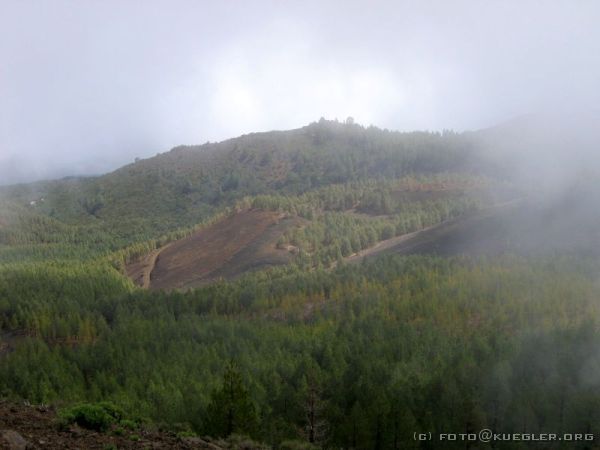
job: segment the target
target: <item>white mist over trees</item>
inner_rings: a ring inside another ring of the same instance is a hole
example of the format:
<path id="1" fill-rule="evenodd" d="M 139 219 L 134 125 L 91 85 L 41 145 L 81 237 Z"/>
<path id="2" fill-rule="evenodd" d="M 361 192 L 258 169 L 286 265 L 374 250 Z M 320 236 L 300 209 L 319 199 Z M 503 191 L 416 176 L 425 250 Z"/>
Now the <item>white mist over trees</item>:
<path id="1" fill-rule="evenodd" d="M 112 1 L 100 3 L 10 1 L 0 4 L 0 59 L 2 63 L 0 90 L 0 184 L 68 175 L 102 174 L 139 157 L 147 157 L 177 145 L 221 140 L 248 132 L 295 128 L 323 116 L 331 119 L 352 116 L 360 123 L 401 130 L 430 129 L 472 130 L 490 126 L 520 115 L 540 111 L 562 111 L 566 105 L 587 110 L 598 104 L 600 38 L 598 28 L 600 8 L 596 2 L 557 1 L 542 3 L 533 1 L 376 2 L 368 4 L 351 1 L 280 3 L 267 1 L 214 3 L 183 1 L 142 5 Z"/>

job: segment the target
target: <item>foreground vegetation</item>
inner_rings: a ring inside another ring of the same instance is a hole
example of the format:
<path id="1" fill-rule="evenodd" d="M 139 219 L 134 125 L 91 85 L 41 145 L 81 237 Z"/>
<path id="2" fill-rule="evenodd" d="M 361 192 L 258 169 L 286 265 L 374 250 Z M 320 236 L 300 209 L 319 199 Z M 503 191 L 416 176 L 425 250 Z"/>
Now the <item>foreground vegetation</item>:
<path id="1" fill-rule="evenodd" d="M 388 258 L 361 266 L 341 267 L 332 274 L 320 271 L 308 273 L 285 269 L 278 273 L 251 275 L 237 282 L 218 284 L 186 293 L 154 293 L 131 289 L 116 272 L 62 272 L 58 266 L 45 276 L 40 272 L 4 274 L 0 292 L 2 316 L 12 327 L 26 325 L 27 335 L 12 352 L 2 357 L 0 388 L 4 395 L 23 397 L 38 402 L 111 401 L 136 415 L 173 424 L 187 423 L 194 432 L 214 435 L 228 431 L 242 432 L 269 444 L 301 438 L 331 447 L 384 448 L 414 447 L 413 432 L 467 432 L 486 427 L 505 432 L 596 432 L 599 397 L 597 378 L 599 333 L 597 267 L 567 258 L 534 261 L 509 257 L 494 261 L 414 257 Z M 236 395 L 249 418 L 229 429 L 219 422 L 224 374 L 232 363 L 242 380 Z"/>

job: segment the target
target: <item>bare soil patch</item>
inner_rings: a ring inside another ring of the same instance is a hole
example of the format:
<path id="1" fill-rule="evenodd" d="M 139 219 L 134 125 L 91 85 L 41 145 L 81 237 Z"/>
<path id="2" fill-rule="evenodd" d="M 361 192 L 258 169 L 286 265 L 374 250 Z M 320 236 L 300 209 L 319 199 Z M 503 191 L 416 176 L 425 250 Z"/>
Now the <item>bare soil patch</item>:
<path id="1" fill-rule="evenodd" d="M 158 255 L 167 246 L 164 246 L 151 252 L 138 260 L 128 265 L 126 269 L 127 275 L 133 280 L 135 284 L 146 289 L 150 287 L 150 275 L 155 266 Z"/>
<path id="2" fill-rule="evenodd" d="M 509 244 L 514 244 L 504 235 L 505 219 L 510 218 L 523 207 L 524 199 L 517 199 L 489 207 L 471 214 L 457 218 L 413 232 L 382 241 L 371 247 L 346 258 L 347 263 L 358 262 L 364 259 L 390 253 L 401 254 L 435 254 L 442 255 L 496 253 L 509 250 Z"/>
<path id="3" fill-rule="evenodd" d="M 594 199 L 583 199 L 576 197 L 567 197 L 563 199 L 548 199 L 541 197 L 528 197 L 507 201 L 426 229 L 381 242 L 374 246 L 348 258 L 348 262 L 355 262 L 378 255 L 387 254 L 428 254 L 441 256 L 464 255 L 481 255 L 492 256 L 504 254 L 537 255 L 576 254 L 596 257 L 600 257 L 600 210 L 593 207 Z"/>
<path id="4" fill-rule="evenodd" d="M 231 279 L 251 270 L 288 263 L 292 257 L 291 251 L 276 248 L 277 241 L 287 228 L 298 223 L 299 219 L 289 217 L 275 212 L 259 210 L 246 210 L 228 217 L 188 237 L 171 243 L 166 246 L 154 251 L 127 267 L 127 273 L 139 286 L 152 289 L 185 289 L 199 286 L 220 278 Z"/>

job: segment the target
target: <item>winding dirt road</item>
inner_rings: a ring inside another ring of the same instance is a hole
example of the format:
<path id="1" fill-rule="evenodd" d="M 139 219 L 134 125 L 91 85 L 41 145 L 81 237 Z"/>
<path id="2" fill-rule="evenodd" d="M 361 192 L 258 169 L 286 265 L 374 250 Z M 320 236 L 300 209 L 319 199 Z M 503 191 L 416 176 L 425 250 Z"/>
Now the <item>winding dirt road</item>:
<path id="1" fill-rule="evenodd" d="M 450 234 L 462 228 L 466 228 L 476 224 L 481 221 L 496 216 L 523 204 L 525 198 L 518 198 L 482 209 L 472 214 L 457 217 L 423 229 L 395 237 L 378 243 L 371 247 L 349 256 L 344 259 L 347 263 L 356 263 L 368 258 L 387 253 L 398 253 L 402 254 L 411 253 L 415 248 L 424 246 L 432 243 L 438 240 L 442 237 Z"/>

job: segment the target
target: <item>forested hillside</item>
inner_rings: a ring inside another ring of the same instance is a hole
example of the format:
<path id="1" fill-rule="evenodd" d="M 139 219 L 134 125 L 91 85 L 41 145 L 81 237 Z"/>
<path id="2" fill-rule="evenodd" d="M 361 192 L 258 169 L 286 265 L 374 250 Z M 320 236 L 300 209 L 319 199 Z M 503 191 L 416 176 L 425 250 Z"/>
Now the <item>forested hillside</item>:
<path id="1" fill-rule="evenodd" d="M 507 257 L 496 261 L 457 259 L 417 259 L 386 259 L 370 264 L 310 273 L 291 271 L 272 276 L 255 274 L 234 283 L 222 283 L 185 293 L 147 293 L 122 283 L 115 274 L 56 268 L 47 272 L 2 272 L 3 329 L 27 330 L 15 347 L 1 358 L 0 388 L 4 395 L 23 397 L 33 402 L 58 403 L 113 401 L 134 416 L 172 424 L 185 423 L 196 432 L 213 436 L 235 431 L 273 445 L 293 439 L 312 440 L 319 446 L 354 448 L 414 448 L 413 432 L 468 432 L 486 427 L 511 432 L 530 430 L 538 432 L 598 432 L 597 376 L 598 306 L 597 264 L 569 259 L 531 260 Z M 248 403 L 245 420 L 229 431 L 226 424 L 227 404 L 218 396 L 223 376 L 231 360 L 245 387 L 235 400 Z M 522 448 L 516 444 L 507 444 L 501 448 Z"/>
<path id="2" fill-rule="evenodd" d="M 350 448 L 359 449 L 440 448 L 440 442 L 414 441 L 415 433 L 470 433 L 485 428 L 500 432 L 597 433 L 600 390 L 598 376 L 600 329 L 597 243 L 599 224 L 597 187 L 581 178 L 563 196 L 545 196 L 540 184 L 511 175 L 515 159 L 484 147 L 481 133 L 400 133 L 344 122 L 322 120 L 296 130 L 251 134 L 219 143 L 180 147 L 99 177 L 66 179 L 0 188 L 0 397 L 58 405 L 63 421 L 99 429 L 102 433 L 139 433 L 150 426 L 216 438 L 242 434 L 271 448 Z M 555 442 L 551 448 L 586 448 L 587 442 Z M 521 442 L 504 442 L 483 448 L 528 448 Z M 473 241 L 495 244 L 473 252 Z M 443 448 L 465 448 L 465 442 L 450 442 Z"/>
<path id="3" fill-rule="evenodd" d="M 219 209 L 247 196 L 271 194 L 297 195 L 323 186 L 365 181 L 371 179 L 392 179 L 411 174 L 429 174 L 445 172 L 469 172 L 472 167 L 471 144 L 464 136 L 452 133 L 400 133 L 352 124 L 321 120 L 299 130 L 250 134 L 220 143 L 179 147 L 150 159 L 141 160 L 101 177 L 63 180 L 0 188 L 1 196 L 21 206 L 27 206 L 33 212 L 50 217 L 70 225 L 84 225 L 111 235 L 113 247 L 117 247 L 126 242 L 141 241 L 183 226 L 191 226 L 210 216 Z"/>

